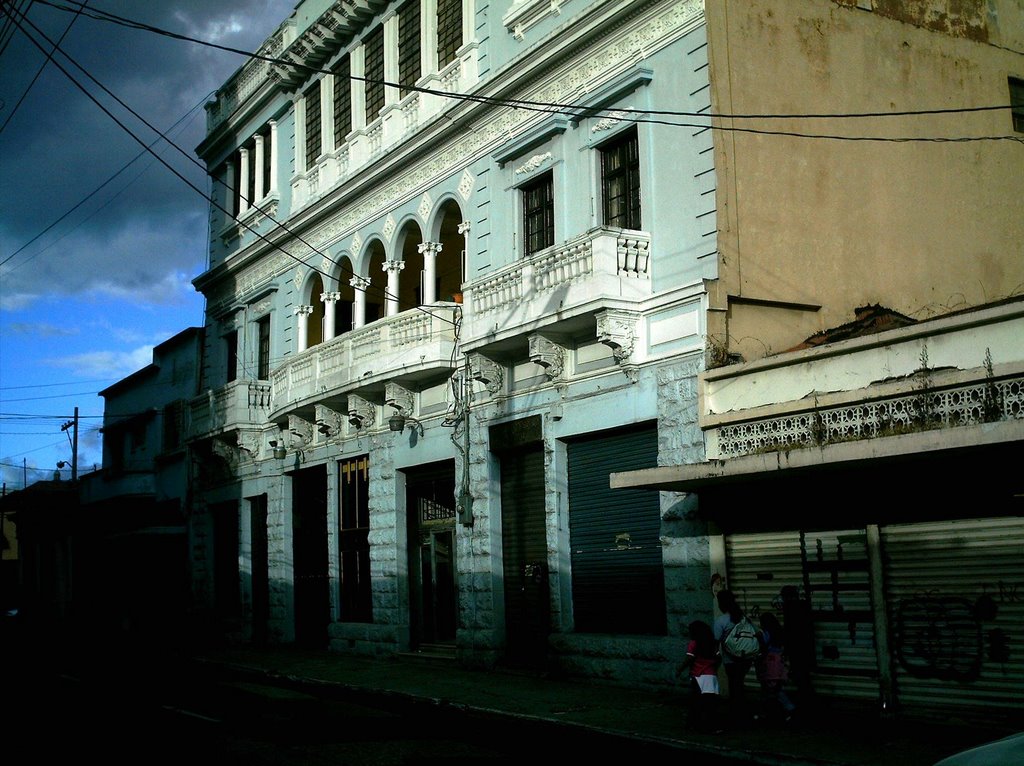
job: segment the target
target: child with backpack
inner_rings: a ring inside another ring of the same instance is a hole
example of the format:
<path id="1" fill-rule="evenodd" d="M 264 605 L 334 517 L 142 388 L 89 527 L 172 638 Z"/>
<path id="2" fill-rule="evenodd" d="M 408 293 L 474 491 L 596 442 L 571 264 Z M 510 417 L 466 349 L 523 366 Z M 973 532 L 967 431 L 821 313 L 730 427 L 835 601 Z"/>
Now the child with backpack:
<path id="1" fill-rule="evenodd" d="M 715 621 L 713 629 L 714 639 L 720 643 L 729 690 L 729 700 L 734 724 L 743 723 L 749 716 L 747 708 L 745 690 L 745 679 L 751 668 L 753 661 L 759 654 L 760 648 L 756 636 L 756 630 L 743 613 L 733 593 L 728 590 L 720 590 L 717 596 L 718 607 L 722 613 Z"/>

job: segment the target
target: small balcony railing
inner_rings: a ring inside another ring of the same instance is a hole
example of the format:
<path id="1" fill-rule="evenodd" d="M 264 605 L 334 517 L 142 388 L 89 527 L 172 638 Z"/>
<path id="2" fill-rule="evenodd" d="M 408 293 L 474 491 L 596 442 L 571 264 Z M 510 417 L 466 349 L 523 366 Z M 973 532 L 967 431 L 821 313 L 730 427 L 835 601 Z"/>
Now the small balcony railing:
<path id="1" fill-rule="evenodd" d="M 271 401 L 270 397 L 271 389 L 269 382 L 237 380 L 218 389 L 208 391 L 192 400 L 189 407 L 188 435 L 190 439 L 202 438 L 242 428 L 262 425 L 268 420 Z"/>
<path id="2" fill-rule="evenodd" d="M 271 417 L 275 419 L 300 406 L 309 405 L 328 395 L 333 397 L 368 386 L 383 385 L 383 381 L 399 377 L 409 377 L 440 368 L 451 368 L 455 341 L 455 308 L 449 304 L 438 304 L 410 310 L 379 320 L 310 348 L 286 361 L 271 373 L 273 401 Z"/>
<path id="3" fill-rule="evenodd" d="M 594 310 L 607 300 L 635 302 L 651 296 L 650 265 L 650 238 L 647 232 L 598 228 L 559 246 L 551 247 L 472 282 L 465 289 L 468 308 L 464 330 L 465 341 L 469 344 L 486 337 L 494 337 L 495 331 L 506 337 L 549 322 Z"/>

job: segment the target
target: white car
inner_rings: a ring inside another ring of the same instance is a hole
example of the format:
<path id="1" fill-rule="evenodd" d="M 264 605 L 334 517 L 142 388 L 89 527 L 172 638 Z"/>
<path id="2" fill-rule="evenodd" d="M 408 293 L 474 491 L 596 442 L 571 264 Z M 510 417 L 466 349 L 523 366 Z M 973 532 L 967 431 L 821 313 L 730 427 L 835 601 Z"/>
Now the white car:
<path id="1" fill-rule="evenodd" d="M 1024 733 L 1019 733 L 1005 738 L 984 744 L 952 755 L 937 762 L 934 766 L 1019 766 L 1024 763 Z"/>

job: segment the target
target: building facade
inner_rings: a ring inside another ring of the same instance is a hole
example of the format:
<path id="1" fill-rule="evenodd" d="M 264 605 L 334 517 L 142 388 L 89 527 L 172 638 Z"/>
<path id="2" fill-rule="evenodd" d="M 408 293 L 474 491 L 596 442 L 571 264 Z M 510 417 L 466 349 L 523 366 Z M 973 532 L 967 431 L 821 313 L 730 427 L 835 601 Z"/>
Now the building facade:
<path id="1" fill-rule="evenodd" d="M 733 530 L 695 488 L 640 469 L 707 464 L 723 447 L 708 417 L 748 405 L 741 390 L 760 387 L 760 373 L 730 378 L 723 411 L 708 410 L 710 374 L 727 376 L 728 362 L 768 365 L 778 353 L 845 323 L 859 306 L 915 321 L 1013 296 L 1024 279 L 1019 251 L 1019 141 L 906 142 L 906 138 L 1016 135 L 1006 103 L 1020 73 L 1019 8 L 913 16 L 903 3 L 520 0 L 305 0 L 208 105 L 208 135 L 198 149 L 213 178 L 209 269 L 194 282 L 208 300 L 202 392 L 189 406 L 189 443 L 197 466 L 191 522 L 194 595 L 236 640 L 283 642 L 375 655 L 414 651 L 440 653 L 480 667 L 503 664 L 655 686 L 671 683 L 689 620 L 713 618 L 713 582 L 743 585 L 727 551 Z M 760 407 L 789 401 L 794 365 L 783 370 Z M 992 377 L 1015 359 L 1013 340 L 992 349 Z M 729 510 L 756 532 L 760 497 Z M 920 115 L 946 104 L 961 108 L 1002 104 L 1002 110 Z M 775 527 L 800 533 L 801 515 Z M 942 227 L 955 210 L 963 226 Z"/>
<path id="2" fill-rule="evenodd" d="M 817 694 L 882 704 L 884 709 L 981 719 L 1019 717 L 1024 699 L 1024 655 L 1014 640 L 1024 626 L 1017 592 L 1024 579 L 1024 511 L 1019 466 L 1024 453 L 1021 389 L 1024 358 L 1022 224 L 1016 201 L 1023 191 L 1021 142 L 1020 95 L 1024 25 L 1019 4 L 1001 3 L 724 2 L 707 4 L 713 108 L 717 114 L 789 114 L 756 126 L 776 134 L 745 132 L 741 118 L 723 118 L 716 146 L 719 278 L 709 286 L 709 365 L 698 377 L 699 418 L 708 460 L 613 475 L 613 486 L 691 493 L 711 528 L 713 574 L 730 585 L 747 611 L 804 614 L 809 683 Z"/>

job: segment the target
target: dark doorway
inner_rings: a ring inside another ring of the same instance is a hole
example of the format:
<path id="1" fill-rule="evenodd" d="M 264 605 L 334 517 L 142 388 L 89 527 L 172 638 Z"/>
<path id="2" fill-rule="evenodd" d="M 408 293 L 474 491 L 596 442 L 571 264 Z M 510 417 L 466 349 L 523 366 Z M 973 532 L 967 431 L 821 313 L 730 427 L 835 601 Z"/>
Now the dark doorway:
<path id="1" fill-rule="evenodd" d="M 547 640 L 550 627 L 550 615 L 544 497 L 544 458 L 542 446 L 538 444 L 500 454 L 503 558 L 507 651 L 509 665 L 541 669 L 546 662 Z"/>
<path id="2" fill-rule="evenodd" d="M 297 645 L 310 648 L 326 648 L 328 639 L 327 628 L 330 618 L 327 542 L 327 479 L 326 466 L 320 465 L 292 473 L 292 517 L 294 572 L 295 637 Z"/>
<path id="3" fill-rule="evenodd" d="M 252 579 L 251 583 L 252 603 L 252 642 L 258 645 L 264 645 L 268 639 L 269 599 L 268 535 L 267 528 L 267 494 L 262 494 L 249 499 L 250 510 L 251 557 Z"/>
<path id="4" fill-rule="evenodd" d="M 413 648 L 421 649 L 431 645 L 455 645 L 457 617 L 455 538 L 455 482 L 454 465 L 451 460 L 407 471 L 406 496 L 409 529 L 411 638 Z"/>
<path id="5" fill-rule="evenodd" d="M 236 629 L 241 609 L 239 558 L 240 522 L 237 501 L 227 501 L 210 506 L 213 526 L 213 569 L 215 610 L 222 629 L 230 631 Z"/>

